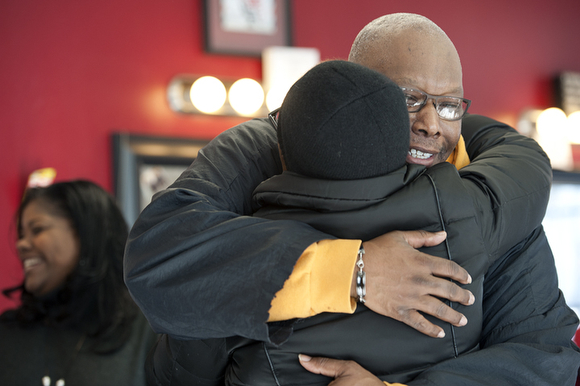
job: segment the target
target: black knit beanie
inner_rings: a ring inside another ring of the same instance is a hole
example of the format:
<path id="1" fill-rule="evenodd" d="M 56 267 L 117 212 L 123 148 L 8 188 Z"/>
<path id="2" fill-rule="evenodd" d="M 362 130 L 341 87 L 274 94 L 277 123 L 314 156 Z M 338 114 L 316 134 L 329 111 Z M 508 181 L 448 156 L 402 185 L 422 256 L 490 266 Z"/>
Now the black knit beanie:
<path id="1" fill-rule="evenodd" d="M 345 180 L 368 178 L 386 174 L 403 166 L 409 149 L 410 134 L 409 117 L 404 96 L 400 88 L 388 78 L 380 73 L 355 63 L 339 60 L 325 61 L 311 69 L 290 88 L 281 106 L 278 124 L 278 141 L 288 170 L 307 176 L 324 179 Z"/>

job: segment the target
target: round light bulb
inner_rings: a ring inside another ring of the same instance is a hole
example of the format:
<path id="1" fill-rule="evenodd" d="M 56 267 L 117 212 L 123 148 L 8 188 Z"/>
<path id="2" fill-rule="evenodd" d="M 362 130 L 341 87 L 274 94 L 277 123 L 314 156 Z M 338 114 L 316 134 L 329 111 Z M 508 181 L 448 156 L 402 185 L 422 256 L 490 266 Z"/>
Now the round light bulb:
<path id="1" fill-rule="evenodd" d="M 570 142 L 576 144 L 580 144 L 580 111 L 576 111 L 568 116 L 568 138 Z"/>
<path id="2" fill-rule="evenodd" d="M 195 108 L 204 113 L 213 113 L 220 109 L 225 102 L 227 94 L 225 87 L 219 79 L 211 76 L 205 76 L 196 80 L 192 85 L 190 89 L 190 99 Z"/>
<path id="3" fill-rule="evenodd" d="M 536 124 L 538 142 L 550 159 L 553 169 L 570 170 L 573 165 L 572 158 L 571 147 L 567 137 L 568 121 L 565 113 L 560 108 L 550 108 L 543 111 L 538 117 Z"/>
<path id="4" fill-rule="evenodd" d="M 561 109 L 553 107 L 545 110 L 540 113 L 537 119 L 536 126 L 537 131 L 540 136 L 561 136 L 564 132 L 565 128 L 567 124 L 567 118 L 565 113 Z"/>
<path id="5" fill-rule="evenodd" d="M 260 84 L 255 80 L 247 78 L 243 78 L 235 82 L 230 88 L 228 97 L 231 106 L 239 115 L 251 115 L 260 109 L 264 102 L 264 93 Z"/>

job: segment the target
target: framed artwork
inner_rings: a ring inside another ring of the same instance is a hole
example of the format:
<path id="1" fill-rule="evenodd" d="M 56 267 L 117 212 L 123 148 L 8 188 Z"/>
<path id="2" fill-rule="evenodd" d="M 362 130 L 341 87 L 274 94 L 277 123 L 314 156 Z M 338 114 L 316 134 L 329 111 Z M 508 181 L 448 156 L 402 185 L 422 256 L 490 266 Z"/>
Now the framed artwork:
<path id="1" fill-rule="evenodd" d="M 205 51 L 210 53 L 251 56 L 260 56 L 263 49 L 270 46 L 291 46 L 291 27 L 290 0 L 203 0 L 204 10 L 204 25 Z"/>
<path id="2" fill-rule="evenodd" d="M 113 183 L 115 196 L 128 225 L 132 226 L 139 214 L 150 202 L 154 194 L 166 188 L 178 178 L 181 174 L 195 159 L 199 151 L 208 141 L 185 138 L 150 136 L 124 133 L 112 133 L 113 159 Z"/>

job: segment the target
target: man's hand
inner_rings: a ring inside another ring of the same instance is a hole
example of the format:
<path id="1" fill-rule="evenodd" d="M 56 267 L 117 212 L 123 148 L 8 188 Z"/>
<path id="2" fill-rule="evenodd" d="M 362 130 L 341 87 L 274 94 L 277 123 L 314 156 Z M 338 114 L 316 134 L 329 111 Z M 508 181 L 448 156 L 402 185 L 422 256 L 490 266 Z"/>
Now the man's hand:
<path id="1" fill-rule="evenodd" d="M 362 243 L 366 253 L 363 258 L 366 275 L 366 306 L 375 312 L 402 322 L 429 336 L 443 338 L 445 333 L 442 328 L 429 322 L 419 311 L 429 314 L 457 326 L 468 324 L 465 316 L 454 310 L 439 299 L 446 299 L 466 305 L 472 305 L 475 299 L 471 292 L 460 287 L 449 280 L 451 279 L 462 284 L 471 284 L 471 278 L 467 271 L 454 262 L 419 252 L 415 248 L 438 245 L 446 239 L 446 232 L 431 233 L 424 231 L 394 231 Z M 355 266 L 351 296 L 356 297 L 355 283 L 357 270 Z"/>
<path id="2" fill-rule="evenodd" d="M 302 366 L 307 370 L 313 373 L 335 378 L 329 385 L 336 386 L 386 386 L 382 381 L 353 361 L 347 361 L 325 358 L 312 358 L 306 355 L 300 354 L 299 359 Z"/>

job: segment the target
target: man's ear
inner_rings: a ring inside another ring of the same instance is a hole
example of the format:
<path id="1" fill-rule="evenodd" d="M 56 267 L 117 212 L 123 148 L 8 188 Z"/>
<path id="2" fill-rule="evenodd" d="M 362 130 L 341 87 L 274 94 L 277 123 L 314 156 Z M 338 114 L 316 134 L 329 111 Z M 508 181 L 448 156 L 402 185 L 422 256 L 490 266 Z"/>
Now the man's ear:
<path id="1" fill-rule="evenodd" d="M 279 154 L 282 165 L 283 171 L 286 171 L 287 169 L 283 154 L 282 153 L 279 143 L 278 146 Z"/>

